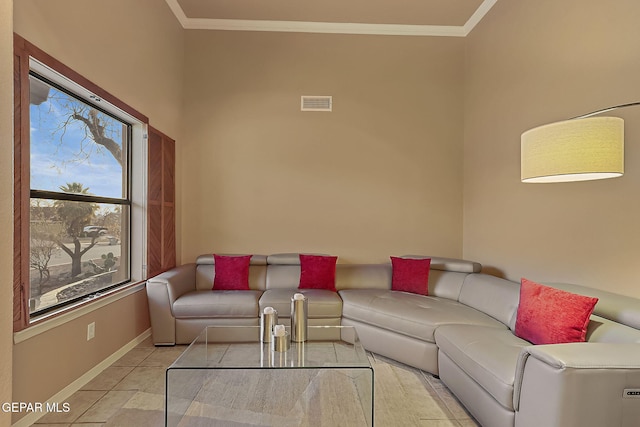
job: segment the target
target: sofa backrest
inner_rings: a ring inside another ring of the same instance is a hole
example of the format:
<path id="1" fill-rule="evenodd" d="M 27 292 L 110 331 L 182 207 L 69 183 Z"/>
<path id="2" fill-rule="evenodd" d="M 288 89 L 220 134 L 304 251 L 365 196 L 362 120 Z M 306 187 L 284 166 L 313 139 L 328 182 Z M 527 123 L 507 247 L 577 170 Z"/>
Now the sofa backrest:
<path id="1" fill-rule="evenodd" d="M 599 298 L 595 307 L 589 324 L 586 338 L 588 342 L 633 342 L 640 343 L 640 300 L 635 298 L 574 284 L 556 283 L 544 283 L 545 285 L 582 295 Z"/>
<path id="2" fill-rule="evenodd" d="M 420 256 L 416 255 L 404 255 L 408 258 L 431 258 L 431 269 L 429 279 L 429 294 L 435 296 L 457 300 L 463 283 L 466 276 L 471 273 L 480 271 L 481 265 L 474 262 L 449 258 Z M 336 290 L 351 289 L 391 289 L 392 273 L 392 266 L 390 261 L 385 263 L 357 264 L 336 264 Z M 266 289 L 285 288 L 295 288 L 299 285 L 300 273 L 300 262 L 298 253 L 270 254 L 267 259 Z"/>
<path id="3" fill-rule="evenodd" d="M 300 261 L 298 253 L 281 253 L 277 254 L 273 254 L 268 256 L 266 261 L 268 266 L 266 278 L 266 289 L 281 289 L 292 288 L 294 289 L 298 287 L 300 278 Z"/>
<path id="4" fill-rule="evenodd" d="M 548 286 L 574 293 L 599 298 L 598 302 L 595 307 L 589 324 L 586 338 L 588 342 L 635 342 L 640 343 L 640 300 L 596 289 L 578 285 L 559 283 L 543 283 Z M 489 315 L 515 330 L 520 291 L 520 284 L 516 282 L 481 273 L 479 274 L 470 274 L 465 278 L 458 301 L 472 307 Z"/>
<path id="5" fill-rule="evenodd" d="M 429 281 L 429 295 L 456 300 L 458 300 L 463 284 L 467 276 L 472 273 L 477 273 L 481 271 L 482 265 L 476 262 L 458 259 L 442 257 L 433 257 L 418 255 L 403 255 L 402 258 L 409 258 L 418 259 L 431 258 Z"/>
<path id="6" fill-rule="evenodd" d="M 472 307 L 489 315 L 514 330 L 517 310 L 519 302 L 520 287 L 518 283 L 486 274 L 480 273 L 474 273 L 466 277 L 459 296 L 458 301 L 468 306 Z"/>
<path id="7" fill-rule="evenodd" d="M 336 267 L 336 287 L 338 290 L 349 289 L 391 289 L 392 281 L 392 263 L 363 264 L 338 264 Z M 468 273 L 453 271 L 448 271 L 431 269 L 429 276 L 429 295 L 457 300 L 463 282 Z"/>
<path id="8" fill-rule="evenodd" d="M 586 341 L 589 342 L 612 343 L 640 343 L 640 330 L 627 325 L 610 320 L 596 315 L 592 315 L 587 330 Z"/>
<path id="9" fill-rule="evenodd" d="M 336 287 L 338 290 L 349 289 L 390 289 L 391 285 L 391 265 L 386 263 L 370 264 L 338 264 L 336 267 Z"/>
<path id="10" fill-rule="evenodd" d="M 383 287 L 391 281 L 387 271 L 388 267 L 382 264 L 368 264 L 364 265 L 344 264 L 336 264 L 336 288 L 339 290 L 349 287 L 368 287 L 370 288 Z M 299 253 L 280 253 L 267 256 L 267 268 L 266 285 L 266 289 L 289 289 L 298 287 L 300 279 L 301 270 Z"/>
<path id="11" fill-rule="evenodd" d="M 213 282 L 215 274 L 215 263 L 213 254 L 205 254 L 198 257 L 196 261 L 196 290 L 211 290 L 213 286 Z M 267 257 L 263 255 L 253 255 L 250 261 L 249 274 L 249 287 L 253 290 L 266 290 L 266 283 Z"/>

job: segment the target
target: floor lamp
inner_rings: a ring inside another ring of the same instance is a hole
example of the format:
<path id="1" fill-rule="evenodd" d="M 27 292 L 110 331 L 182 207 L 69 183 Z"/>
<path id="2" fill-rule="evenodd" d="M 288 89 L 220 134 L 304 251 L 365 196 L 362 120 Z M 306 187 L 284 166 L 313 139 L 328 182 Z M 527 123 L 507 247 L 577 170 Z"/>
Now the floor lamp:
<path id="1" fill-rule="evenodd" d="M 592 117 L 616 109 L 640 105 L 640 101 L 614 106 L 599 110 L 567 120 L 536 127 L 523 133 L 521 137 L 521 181 L 525 183 L 549 183 L 592 180 L 610 178 L 622 176 L 624 172 L 624 120 L 617 117 Z"/>

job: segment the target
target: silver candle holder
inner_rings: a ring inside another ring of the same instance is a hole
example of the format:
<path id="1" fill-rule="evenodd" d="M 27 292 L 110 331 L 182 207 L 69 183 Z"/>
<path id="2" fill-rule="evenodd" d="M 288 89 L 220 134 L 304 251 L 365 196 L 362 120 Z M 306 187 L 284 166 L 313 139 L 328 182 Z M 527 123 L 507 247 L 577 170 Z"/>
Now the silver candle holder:
<path id="1" fill-rule="evenodd" d="M 261 313 L 260 330 L 260 338 L 262 342 L 271 342 L 274 327 L 278 322 L 278 313 L 274 308 L 270 307 L 265 307 L 264 311 Z"/>
<path id="2" fill-rule="evenodd" d="M 286 331 L 284 325 L 275 325 L 270 346 L 272 351 L 281 352 L 285 352 L 289 350 L 291 345 L 291 337 L 288 331 Z"/>
<path id="3" fill-rule="evenodd" d="M 295 342 L 303 342 L 307 340 L 308 324 L 308 299 L 303 293 L 295 293 L 291 300 L 291 330 L 292 340 Z"/>

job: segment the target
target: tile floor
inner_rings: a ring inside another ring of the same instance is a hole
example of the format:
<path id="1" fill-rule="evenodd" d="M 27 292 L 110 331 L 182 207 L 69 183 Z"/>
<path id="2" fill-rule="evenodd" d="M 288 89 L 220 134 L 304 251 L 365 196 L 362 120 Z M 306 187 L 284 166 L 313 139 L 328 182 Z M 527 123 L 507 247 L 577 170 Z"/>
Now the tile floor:
<path id="1" fill-rule="evenodd" d="M 50 413 L 39 419 L 35 427 L 148 427 L 162 426 L 164 422 L 164 392 L 165 370 L 184 350 L 187 346 L 165 347 L 155 347 L 148 338 L 109 367 L 67 400 L 71 408 L 69 413 Z M 370 358 L 375 374 L 375 426 L 468 427 L 479 426 L 441 382 L 429 374 L 371 353 Z"/>

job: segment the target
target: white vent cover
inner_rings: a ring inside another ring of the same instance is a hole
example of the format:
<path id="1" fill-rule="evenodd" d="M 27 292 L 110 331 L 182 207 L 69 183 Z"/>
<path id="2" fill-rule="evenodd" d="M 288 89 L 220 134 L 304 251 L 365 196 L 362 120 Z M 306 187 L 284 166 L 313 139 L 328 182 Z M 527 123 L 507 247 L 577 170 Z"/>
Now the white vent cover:
<path id="1" fill-rule="evenodd" d="M 332 96 L 301 96 L 301 111 L 323 111 L 332 112 Z"/>

